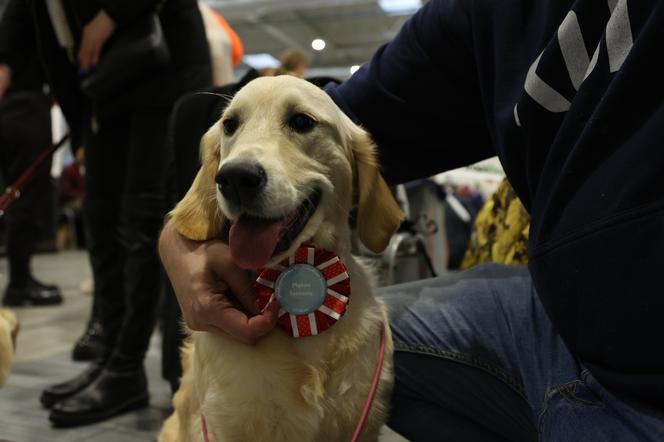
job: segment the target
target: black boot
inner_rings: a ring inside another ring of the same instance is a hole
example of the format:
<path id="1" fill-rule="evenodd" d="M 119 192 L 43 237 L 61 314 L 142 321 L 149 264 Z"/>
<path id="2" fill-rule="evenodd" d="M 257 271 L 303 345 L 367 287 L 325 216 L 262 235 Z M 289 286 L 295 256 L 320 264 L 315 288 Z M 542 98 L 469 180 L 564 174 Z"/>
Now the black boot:
<path id="1" fill-rule="evenodd" d="M 90 361 L 100 358 L 106 351 L 106 347 L 104 339 L 104 332 L 103 327 L 100 321 L 94 318 L 91 318 L 83 334 L 76 342 L 72 351 L 72 359 L 75 361 Z"/>
<path id="2" fill-rule="evenodd" d="M 43 390 L 40 399 L 43 406 L 47 408 L 51 408 L 57 403 L 70 397 L 83 390 L 91 384 L 101 374 L 104 364 L 102 361 L 94 361 L 79 375 L 67 381 L 53 385 Z"/>
<path id="3" fill-rule="evenodd" d="M 27 284 L 29 288 L 51 291 L 58 291 L 59 293 L 59 289 L 57 285 L 53 284 L 47 284 L 40 281 L 35 278 L 33 277 L 35 276 L 30 275 Z"/>
<path id="4" fill-rule="evenodd" d="M 26 282 L 19 284 L 12 282 L 6 289 L 3 300 L 4 305 L 14 307 L 32 305 L 40 306 L 49 305 L 59 305 L 64 301 L 58 287 L 54 285 L 47 285 L 42 283 L 31 277 Z"/>
<path id="5" fill-rule="evenodd" d="M 145 372 L 142 366 L 138 369 L 127 371 L 114 371 L 106 367 L 94 382 L 81 392 L 63 401 L 57 403 L 50 412 L 49 419 L 55 427 L 69 427 L 89 424 L 105 420 L 122 413 L 146 407 L 149 405 L 149 396 Z"/>

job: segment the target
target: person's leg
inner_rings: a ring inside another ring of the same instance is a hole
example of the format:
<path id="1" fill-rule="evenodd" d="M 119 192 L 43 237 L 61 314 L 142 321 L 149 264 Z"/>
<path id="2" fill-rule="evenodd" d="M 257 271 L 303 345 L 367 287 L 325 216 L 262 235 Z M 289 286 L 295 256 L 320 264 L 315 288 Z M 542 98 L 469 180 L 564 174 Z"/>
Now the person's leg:
<path id="1" fill-rule="evenodd" d="M 529 296 L 530 284 L 525 268 L 488 267 L 479 271 L 475 270 L 382 289 L 380 294 L 388 304 L 395 347 L 395 387 L 392 400 L 389 426 L 414 442 L 439 440 L 470 441 L 521 441 L 536 440 L 535 418 L 527 401 L 524 387 L 516 366 L 507 364 L 514 359 L 513 338 L 499 298 L 503 291 L 520 302 Z"/>
<path id="2" fill-rule="evenodd" d="M 554 330 L 538 299 L 525 269 L 489 265 L 477 267 L 454 275 L 386 289 L 384 296 L 390 307 L 395 346 L 395 365 L 396 379 L 390 425 L 414 442 L 430 440 L 487 440 L 598 441 L 625 441 L 664 440 L 664 420 L 662 413 L 617 398 L 601 388 L 587 370 L 580 366 Z"/>
<path id="3" fill-rule="evenodd" d="M 36 245 L 48 226 L 44 213 L 51 213 L 55 202 L 54 186 L 50 174 L 51 161 L 49 157 L 42 165 L 22 190 L 21 197 L 10 206 L 6 215 L 7 253 L 10 272 L 8 286 L 3 300 L 5 304 L 16 306 L 33 304 L 40 305 L 60 304 L 63 300 L 56 286 L 43 284 L 33 277 L 30 264 Z M 14 182 L 51 143 L 50 112 L 49 98 L 38 92 L 21 92 L 7 96 L 0 106 L 0 149 L 3 153 L 2 164 L 2 172 L 8 184 Z"/>
<path id="4" fill-rule="evenodd" d="M 96 300 L 98 297 L 93 297 L 93 301 L 90 310 L 88 321 L 85 330 L 75 343 L 72 352 L 72 360 L 79 362 L 93 361 L 102 358 L 108 354 L 107 347 L 107 338 L 100 320 L 99 309 Z"/>
<path id="5" fill-rule="evenodd" d="M 99 374 L 90 385 L 75 395 L 55 405 L 49 417 L 54 426 L 80 425 L 107 419 L 119 413 L 148 406 L 149 398 L 143 362 L 154 327 L 160 292 L 161 268 L 157 253 L 157 236 L 163 222 L 164 210 L 163 202 L 167 160 L 165 142 L 168 114 L 167 109 L 133 111 L 129 131 L 128 152 L 123 165 L 124 175 L 123 185 L 116 186 L 122 195 L 118 218 L 123 260 L 123 266 L 119 279 L 123 284 L 124 308 L 121 325 L 108 359 Z M 105 306 L 100 306 L 100 314 L 104 314 Z"/>
<path id="6" fill-rule="evenodd" d="M 178 302 L 171 285 L 166 276 L 164 276 L 164 292 L 162 302 L 162 310 L 160 319 L 161 323 L 162 343 L 162 377 L 169 382 L 173 394 L 177 391 L 180 385 L 180 379 L 183 373 L 183 369 L 181 363 L 180 350 L 184 342 L 186 336 L 182 326 L 183 320 Z"/>
<path id="7" fill-rule="evenodd" d="M 124 275 L 127 310 L 124 319 L 121 332 L 109 365 L 118 369 L 141 369 L 155 325 L 163 280 L 159 258 L 157 252 L 157 238 L 164 221 L 165 209 L 166 182 L 170 155 L 167 151 L 166 136 L 169 114 L 168 109 L 150 109 L 135 112 L 132 121 L 131 146 L 127 166 L 127 185 L 122 214 L 125 233 L 126 262 Z"/>
<path id="8" fill-rule="evenodd" d="M 31 267 L 31 259 L 36 249 L 37 243 L 43 236 L 48 220 L 44 217 L 44 213 L 49 213 L 54 203 L 54 188 L 50 172 L 51 161 L 47 160 L 43 166 L 36 173 L 34 177 L 24 188 L 19 199 L 14 202 L 7 212 L 7 251 L 10 270 L 9 286 L 21 290 L 27 290 L 35 286 L 47 286 L 38 282 L 34 277 Z M 18 161 L 25 166 L 19 173 L 26 169 L 38 155 L 34 148 L 29 151 L 19 153 L 25 161 Z M 40 142 L 37 146 L 43 146 Z"/>
<path id="9" fill-rule="evenodd" d="M 97 360 L 93 360 L 84 371 L 73 378 L 61 383 L 53 385 L 44 390 L 40 399 L 43 405 L 49 408 L 85 389 L 99 376 L 115 343 L 125 311 L 123 273 L 125 258 L 122 239 L 123 232 L 120 226 L 120 215 L 124 181 L 126 173 L 125 167 L 128 145 L 129 121 L 125 118 L 118 118 L 111 121 L 100 121 L 97 128 L 87 141 L 85 161 L 86 169 L 86 189 L 83 205 L 83 214 L 87 231 L 88 252 L 92 270 L 94 285 L 92 315 L 96 315 L 102 329 L 103 353 Z"/>
<path id="10" fill-rule="evenodd" d="M 124 194 L 124 185 L 127 175 L 126 167 L 130 142 L 130 117 L 122 116 L 109 121 L 98 121 L 96 130 L 91 136 L 85 153 L 86 187 L 82 209 L 83 218 L 86 228 L 86 238 L 94 284 L 94 304 L 90 315 L 96 315 L 104 331 L 105 345 L 109 352 L 115 344 L 125 312 L 124 270 L 126 263 L 126 253 L 124 245 L 125 232 L 121 223 L 121 216 Z"/>
<path id="11" fill-rule="evenodd" d="M 509 386 L 481 369 L 476 369 L 454 361 L 435 359 L 427 355 L 399 351 L 395 356 L 397 382 L 393 396 L 389 426 L 413 441 L 426 441 L 451 440 L 462 442 L 487 441 L 526 441 L 537 440 L 530 410 L 524 399 Z M 429 377 L 444 377 L 443 389 Z M 422 398 L 423 393 L 428 390 L 430 397 Z"/>

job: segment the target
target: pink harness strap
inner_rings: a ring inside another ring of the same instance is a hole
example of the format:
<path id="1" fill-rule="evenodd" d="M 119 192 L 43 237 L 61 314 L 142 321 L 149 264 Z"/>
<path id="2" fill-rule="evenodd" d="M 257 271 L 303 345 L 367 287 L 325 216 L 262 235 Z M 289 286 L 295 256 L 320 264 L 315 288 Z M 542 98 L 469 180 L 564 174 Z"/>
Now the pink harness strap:
<path id="1" fill-rule="evenodd" d="M 205 418 L 203 414 L 201 412 L 201 424 L 203 436 L 203 441 L 205 442 L 209 442 L 209 438 L 208 431 Z"/>
<path id="2" fill-rule="evenodd" d="M 382 368 L 385 350 L 385 330 L 383 326 L 380 331 L 380 342 L 376 365 L 372 380 L 370 391 L 361 416 L 355 431 L 351 440 L 351 442 L 356 442 L 359 438 L 364 427 L 370 411 L 377 389 Z"/>

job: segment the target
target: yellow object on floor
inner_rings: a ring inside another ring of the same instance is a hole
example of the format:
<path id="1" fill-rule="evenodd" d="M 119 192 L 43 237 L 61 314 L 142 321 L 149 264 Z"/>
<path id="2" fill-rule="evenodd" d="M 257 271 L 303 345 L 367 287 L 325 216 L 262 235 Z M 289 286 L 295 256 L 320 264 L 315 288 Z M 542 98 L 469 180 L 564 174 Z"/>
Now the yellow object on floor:
<path id="1" fill-rule="evenodd" d="M 513 265 L 523 265 L 528 263 L 527 248 L 530 223 L 530 216 L 516 195 L 508 181 L 505 178 L 496 191 L 486 202 L 478 214 L 474 223 L 472 235 L 461 265 L 461 269 L 466 269 L 478 264 L 490 262 Z"/>

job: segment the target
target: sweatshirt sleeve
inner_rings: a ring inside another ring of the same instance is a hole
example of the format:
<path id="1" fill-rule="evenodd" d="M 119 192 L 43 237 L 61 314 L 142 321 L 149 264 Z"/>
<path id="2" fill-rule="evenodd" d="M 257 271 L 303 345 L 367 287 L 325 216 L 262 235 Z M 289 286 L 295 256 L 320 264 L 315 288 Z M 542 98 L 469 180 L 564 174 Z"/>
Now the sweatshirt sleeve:
<path id="1" fill-rule="evenodd" d="M 469 2 L 461 0 L 431 0 L 406 22 L 395 38 L 376 52 L 371 61 L 339 86 L 329 85 L 325 89 L 348 116 L 371 133 L 378 147 L 383 174 L 392 184 L 430 176 L 439 172 L 469 164 L 495 155 L 483 112 L 478 77 L 475 67 L 469 13 L 464 9 Z"/>

